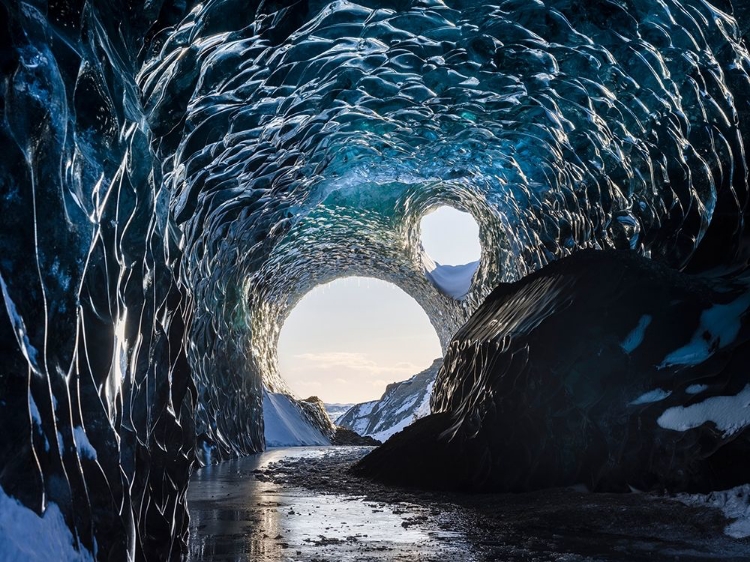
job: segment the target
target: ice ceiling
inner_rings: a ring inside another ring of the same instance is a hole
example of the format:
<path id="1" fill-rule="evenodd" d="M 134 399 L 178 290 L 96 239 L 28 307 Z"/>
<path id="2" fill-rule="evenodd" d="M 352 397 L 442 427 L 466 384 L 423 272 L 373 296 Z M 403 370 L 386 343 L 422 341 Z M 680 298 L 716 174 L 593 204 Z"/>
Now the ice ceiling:
<path id="1" fill-rule="evenodd" d="M 314 286 L 344 275 L 371 276 L 397 284 L 425 309 L 444 346 L 497 282 L 514 280 L 580 248 L 630 248 L 676 267 L 699 270 L 743 259 L 750 59 L 728 0 L 505 1 L 497 5 L 466 1 L 314 2 L 215 0 L 202 3 L 53 0 L 1 4 L 0 175 L 3 228 L 0 250 L 0 284 L 5 311 L 0 362 L 0 486 L 36 512 L 58 504 L 81 548 L 111 559 L 177 557 L 186 529 L 184 493 L 196 445 L 222 459 L 262 448 L 261 385 L 284 389 L 275 364 L 279 327 L 298 299 Z M 469 293 L 462 300 L 446 295 L 426 278 L 418 226 L 423 214 L 444 203 L 469 213 L 478 221 L 483 253 Z"/>

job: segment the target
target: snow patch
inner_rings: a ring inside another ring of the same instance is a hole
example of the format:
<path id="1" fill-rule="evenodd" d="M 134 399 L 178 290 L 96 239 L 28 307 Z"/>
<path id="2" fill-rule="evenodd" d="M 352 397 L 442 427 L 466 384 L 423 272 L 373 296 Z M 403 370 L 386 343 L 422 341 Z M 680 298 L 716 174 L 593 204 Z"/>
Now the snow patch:
<path id="1" fill-rule="evenodd" d="M 435 380 L 433 379 L 429 384 L 426 390 L 426 392 L 419 406 L 415 409 L 414 414 L 415 418 L 418 419 L 425 417 L 431 413 L 430 406 L 430 402 L 434 388 Z"/>
<path id="2" fill-rule="evenodd" d="M 750 484 L 746 484 L 726 491 L 712 492 L 708 494 L 678 494 L 677 499 L 686 505 L 717 508 L 722 510 L 726 518 L 733 520 L 724 530 L 725 534 L 733 538 L 742 539 L 750 537 Z"/>
<path id="3" fill-rule="evenodd" d="M 367 431 L 371 420 L 370 419 L 373 409 L 378 403 L 378 401 L 371 401 L 366 403 L 356 404 L 340 417 L 340 421 L 343 421 L 346 416 L 353 419 L 350 423 L 346 423 L 344 426 L 363 436 L 367 435 Z"/>
<path id="4" fill-rule="evenodd" d="M 707 309 L 702 313 L 699 326 L 689 343 L 667 355 L 658 368 L 662 368 L 677 365 L 695 365 L 704 362 L 718 349 L 725 347 L 735 340 L 741 327 L 741 317 L 750 306 L 750 291 L 734 301 L 724 305 L 715 305 Z"/>
<path id="5" fill-rule="evenodd" d="M 267 447 L 296 446 L 330 445 L 330 441 L 317 428 L 313 427 L 304 414 L 291 397 L 284 394 L 264 391 L 263 398 L 264 434 Z"/>
<path id="6" fill-rule="evenodd" d="M 42 427 L 42 422 L 40 413 L 36 404 L 30 393 L 29 396 L 29 405 L 30 413 L 34 422 L 35 422 L 38 427 Z"/>
<path id="7" fill-rule="evenodd" d="M 708 389 L 708 385 L 702 384 L 695 384 L 688 386 L 685 390 L 686 393 L 691 394 L 698 394 Z"/>
<path id="8" fill-rule="evenodd" d="M 372 401 L 355 405 L 340 418 L 338 423 L 364 436 L 368 436 L 381 441 L 385 441 L 393 435 L 424 416 L 430 414 L 430 401 L 436 375 L 442 361 L 437 358 L 429 368 L 405 381 L 389 385 L 380 400 Z"/>
<path id="9" fill-rule="evenodd" d="M 479 266 L 479 261 L 457 266 L 449 265 L 442 265 L 429 258 L 424 258 L 425 270 L 425 276 L 443 293 L 457 300 L 462 299 L 469 291 L 471 287 L 474 274 Z"/>
<path id="10" fill-rule="evenodd" d="M 644 315 L 639 320 L 636 326 L 626 337 L 620 345 L 625 352 L 629 354 L 639 346 L 643 341 L 645 335 L 645 331 L 654 318 L 650 315 Z"/>
<path id="11" fill-rule="evenodd" d="M 31 366 L 34 367 L 32 371 L 38 374 L 37 365 L 38 350 L 31 344 L 23 319 L 17 311 L 15 304 L 11 299 L 5 281 L 0 274 L 0 286 L 5 304 L 6 311 L 13 326 L 15 335 L 22 353 Z"/>
<path id="12" fill-rule="evenodd" d="M 94 558 L 90 552 L 82 547 L 76 551 L 74 538 L 58 506 L 50 501 L 42 517 L 5 493 L 0 486 L 0 558 L 5 562 L 45 562 L 53 560 L 60 560 L 68 562 L 93 562 Z"/>
<path id="13" fill-rule="evenodd" d="M 654 403 L 665 399 L 673 393 L 662 389 L 655 389 L 645 393 L 636 399 L 630 402 L 629 405 L 639 405 L 643 404 Z"/>
<path id="14" fill-rule="evenodd" d="M 395 411 L 394 415 L 397 416 L 401 415 L 409 411 L 415 410 L 414 405 L 419 398 L 416 394 L 415 396 L 411 397 L 407 400 L 405 400 L 401 406 Z"/>
<path id="15" fill-rule="evenodd" d="M 669 408 L 658 418 L 657 423 L 663 428 L 678 431 L 686 431 L 700 426 L 708 422 L 713 422 L 719 430 L 724 431 L 724 438 L 731 435 L 750 425 L 750 383 L 738 394 L 734 396 L 717 396 L 708 398 L 700 403 L 685 407 L 681 406 Z"/>
<path id="16" fill-rule="evenodd" d="M 95 449 L 91 444 L 83 428 L 78 426 L 73 429 L 76 446 L 80 457 L 92 460 L 97 460 L 97 454 Z"/>
<path id="17" fill-rule="evenodd" d="M 383 430 L 375 432 L 369 435 L 378 441 L 385 442 L 393 435 L 401 431 L 406 427 L 412 424 L 417 418 L 412 415 L 401 419 L 400 421 L 393 425 L 390 425 Z"/>

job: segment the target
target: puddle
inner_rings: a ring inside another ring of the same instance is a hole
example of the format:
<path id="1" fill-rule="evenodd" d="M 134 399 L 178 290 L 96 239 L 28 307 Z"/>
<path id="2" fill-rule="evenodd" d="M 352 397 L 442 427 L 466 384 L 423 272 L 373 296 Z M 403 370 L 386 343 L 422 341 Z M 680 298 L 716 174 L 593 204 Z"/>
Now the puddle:
<path id="1" fill-rule="evenodd" d="M 249 560 L 261 562 L 270 561 L 355 560 L 360 561 L 473 560 L 460 533 L 449 533 L 433 526 L 423 507 L 411 504 L 390 505 L 365 501 L 362 497 L 323 493 L 269 482 L 258 472 L 274 462 L 289 459 L 318 458 L 323 455 L 335 455 L 346 448 L 315 447 L 274 449 L 257 455 L 204 468 L 193 474 L 188 492 L 190 517 L 188 561 Z"/>

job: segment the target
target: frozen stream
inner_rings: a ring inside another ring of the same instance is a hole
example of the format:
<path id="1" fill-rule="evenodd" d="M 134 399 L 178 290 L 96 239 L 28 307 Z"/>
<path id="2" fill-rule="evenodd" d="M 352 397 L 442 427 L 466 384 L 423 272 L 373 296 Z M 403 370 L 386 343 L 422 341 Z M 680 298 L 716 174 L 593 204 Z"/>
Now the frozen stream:
<path id="1" fill-rule="evenodd" d="M 411 504 L 390 505 L 365 501 L 362 497 L 323 493 L 272 483 L 261 472 L 273 462 L 316 458 L 337 453 L 330 447 L 272 449 L 264 453 L 199 469 L 191 479 L 188 496 L 191 517 L 188 560 L 256 561 L 369 560 L 473 560 L 460 534 L 425 528 L 425 508 Z"/>

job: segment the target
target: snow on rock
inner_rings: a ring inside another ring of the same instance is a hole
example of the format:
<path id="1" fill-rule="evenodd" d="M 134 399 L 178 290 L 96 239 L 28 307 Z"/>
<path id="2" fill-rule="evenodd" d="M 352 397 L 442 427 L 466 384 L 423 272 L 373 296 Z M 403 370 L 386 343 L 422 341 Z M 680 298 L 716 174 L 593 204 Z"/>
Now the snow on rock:
<path id="1" fill-rule="evenodd" d="M 693 492 L 728 489 L 748 482 L 747 461 L 750 456 L 750 318 L 741 302 L 750 292 L 750 279 L 727 280 L 685 275 L 636 253 L 583 250 L 556 261 L 514 283 L 499 285 L 455 335 L 448 347 L 431 396 L 431 414 L 399 432 L 357 464 L 359 474 L 393 484 L 442 490 L 522 491 L 583 483 L 595 491 L 625 492 L 630 487 L 642 490 L 662 489 Z M 659 367 L 664 357 L 684 346 L 703 323 L 717 343 L 711 360 L 696 365 Z M 684 390 L 699 383 L 708 386 L 704 393 L 692 394 Z M 720 315 L 723 325 L 712 323 Z"/>
<path id="2" fill-rule="evenodd" d="M 442 363 L 442 359 L 436 359 L 429 368 L 405 381 L 388 385 L 384 394 L 379 400 L 372 401 L 354 405 L 343 415 L 339 419 L 337 423 L 364 436 L 368 436 L 383 442 L 418 419 L 430 414 L 430 399 L 436 375 Z"/>
<path id="3" fill-rule="evenodd" d="M 622 343 L 620 344 L 622 348 L 626 353 L 630 353 L 642 343 L 645 335 L 645 330 L 651 323 L 654 318 L 650 315 L 646 314 L 641 317 L 636 327 L 628 335 Z"/>
<path id="4" fill-rule="evenodd" d="M 5 562 L 45 562 L 55 560 L 70 562 L 92 562 L 96 558 L 82 546 L 78 551 L 74 545 L 75 541 L 58 506 L 50 501 L 41 517 L 32 510 L 24 506 L 17 500 L 7 495 L 0 486 L 0 558 Z"/>
<path id="5" fill-rule="evenodd" d="M 685 407 L 681 406 L 669 408 L 658 418 L 657 422 L 662 428 L 678 431 L 686 431 L 700 426 L 708 422 L 713 422 L 719 430 L 724 432 L 725 437 L 733 434 L 750 425 L 750 385 L 747 385 L 740 393 L 734 396 L 716 396 L 708 398 L 702 402 Z"/>
<path id="6" fill-rule="evenodd" d="M 313 426 L 300 407 L 293 398 L 285 394 L 264 391 L 263 399 L 264 434 L 267 447 L 296 446 L 330 445 L 330 440 L 317 428 Z"/>
<path id="7" fill-rule="evenodd" d="M 688 386 L 685 390 L 686 393 L 691 394 L 698 394 L 702 392 L 703 392 L 709 388 L 708 385 L 702 384 L 695 384 Z"/>
<path id="8" fill-rule="evenodd" d="M 716 350 L 725 347 L 734 341 L 738 334 L 741 326 L 740 318 L 750 306 L 750 292 L 727 304 L 716 304 L 704 311 L 701 316 L 700 323 L 690 342 L 666 356 L 660 366 L 662 368 L 675 365 L 695 365 L 703 362 L 713 355 Z"/>
<path id="9" fill-rule="evenodd" d="M 671 395 L 671 391 L 666 391 L 662 389 L 656 389 L 645 393 L 629 403 L 631 405 L 639 405 L 657 402 L 665 399 Z"/>
<path id="10" fill-rule="evenodd" d="M 471 287 L 474 274 L 479 266 L 479 261 L 472 262 L 461 265 L 442 265 L 434 261 L 428 257 L 424 257 L 423 261 L 425 268 L 425 276 L 443 293 L 457 300 L 462 299 L 469 291 Z"/>
<path id="11" fill-rule="evenodd" d="M 80 457 L 92 460 L 97 460 L 97 454 L 95 449 L 91 444 L 83 428 L 81 427 L 75 427 L 74 430 L 76 445 Z"/>
<path id="12" fill-rule="evenodd" d="M 714 492 L 707 494 L 678 494 L 677 499 L 687 505 L 718 508 L 722 510 L 725 516 L 732 521 L 724 530 L 725 534 L 733 538 L 742 539 L 750 537 L 750 483 L 727 490 Z"/>

